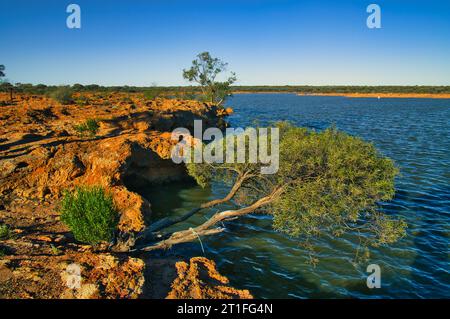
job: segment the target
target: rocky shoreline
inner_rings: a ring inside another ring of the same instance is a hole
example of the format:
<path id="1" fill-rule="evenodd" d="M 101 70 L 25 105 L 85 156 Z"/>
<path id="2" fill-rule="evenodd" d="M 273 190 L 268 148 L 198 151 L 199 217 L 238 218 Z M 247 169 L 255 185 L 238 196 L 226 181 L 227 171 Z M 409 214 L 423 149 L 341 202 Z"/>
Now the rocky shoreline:
<path id="1" fill-rule="evenodd" d="M 177 127 L 191 128 L 194 119 L 202 119 L 205 127 L 226 127 L 224 119 L 232 110 L 194 101 L 157 99 L 147 100 L 139 94 L 98 94 L 92 93 L 75 96 L 76 101 L 82 103 L 63 105 L 45 96 L 19 94 L 11 102 L 7 93 L 0 95 L 0 176 L 0 224 L 5 230 L 0 242 L 0 298 L 126 298 L 153 297 L 145 294 L 151 285 L 143 274 L 150 268 L 147 260 L 130 257 L 126 252 L 130 244 L 126 239 L 143 230 L 151 212 L 151 204 L 144 198 L 128 189 L 126 183 L 134 183 L 134 187 L 147 183 L 164 183 L 187 178 L 184 165 L 174 165 L 170 158 L 170 149 L 175 142 L 171 140 L 171 131 Z M 64 191 L 81 185 L 100 185 L 111 193 L 120 214 L 118 231 L 125 240 L 113 248 L 107 245 L 89 246 L 77 242 L 64 224 L 60 221 L 59 202 Z M 76 290 L 67 286 L 71 274 L 67 270 L 72 263 L 80 267 L 82 282 Z M 95 135 L 86 135 L 76 128 L 90 120 L 94 120 L 99 124 Z M 173 280 L 177 277 L 173 262 Z"/>

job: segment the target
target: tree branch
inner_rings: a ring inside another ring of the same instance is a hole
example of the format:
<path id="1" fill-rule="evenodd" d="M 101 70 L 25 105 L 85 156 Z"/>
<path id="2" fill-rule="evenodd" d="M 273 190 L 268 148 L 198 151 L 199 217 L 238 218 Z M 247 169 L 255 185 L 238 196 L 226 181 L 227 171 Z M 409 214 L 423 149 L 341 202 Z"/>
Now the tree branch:
<path id="1" fill-rule="evenodd" d="M 196 236 L 203 236 L 220 233 L 225 229 L 223 228 L 213 228 L 217 223 L 239 217 L 251 213 L 264 206 L 270 203 L 281 195 L 283 191 L 282 187 L 276 189 L 269 195 L 258 200 L 251 205 L 237 210 L 229 210 L 214 214 L 212 217 L 202 224 L 194 228 L 190 228 L 186 230 L 174 232 L 167 238 L 153 245 L 141 248 L 140 251 L 150 251 L 160 249 L 167 249 L 176 244 L 190 242 L 198 238 Z"/>
<path id="2" fill-rule="evenodd" d="M 218 199 L 213 200 L 203 204 L 199 207 L 193 209 L 187 213 L 178 217 L 172 218 L 165 218 L 158 221 L 152 224 L 139 235 L 138 238 L 140 240 L 152 240 L 158 237 L 158 232 L 171 226 L 186 220 L 198 212 L 204 209 L 210 208 L 229 201 L 234 197 L 237 192 L 241 187 L 243 182 L 253 176 L 249 173 L 241 174 L 229 192 L 224 198 Z"/>

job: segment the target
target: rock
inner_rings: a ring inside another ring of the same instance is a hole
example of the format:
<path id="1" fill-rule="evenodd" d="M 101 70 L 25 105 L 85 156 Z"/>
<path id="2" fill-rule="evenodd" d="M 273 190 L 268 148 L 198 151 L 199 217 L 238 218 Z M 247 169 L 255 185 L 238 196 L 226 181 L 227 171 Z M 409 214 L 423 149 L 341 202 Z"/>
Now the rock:
<path id="1" fill-rule="evenodd" d="M 42 241 L 48 242 L 52 242 L 52 238 L 51 238 L 48 236 L 39 236 L 38 235 L 37 240 Z"/>
<path id="2" fill-rule="evenodd" d="M 194 101 L 157 99 L 153 101 L 144 101 L 139 94 L 112 93 L 109 97 L 99 97 L 98 93 L 82 93 L 90 101 L 84 105 L 62 105 L 45 96 L 33 96 L 17 93 L 14 105 L 8 104 L 0 108 L 0 217 L 18 236 L 7 242 L 13 256 L 24 262 L 14 268 L 13 275 L 18 272 L 16 283 L 4 291 L 0 284 L 0 293 L 5 292 L 8 297 L 14 297 L 133 298 L 138 297 L 142 289 L 144 264 L 140 259 L 109 257 L 90 246 L 83 246 L 75 240 L 59 217 L 60 199 L 66 190 L 70 191 L 79 186 L 101 186 L 112 195 L 120 216 L 118 228 L 122 240 L 119 251 L 127 251 L 134 242 L 135 235 L 146 227 L 146 222 L 151 213 L 151 205 L 146 199 L 131 190 L 150 183 L 162 183 L 188 178 L 185 166 L 174 164 L 170 158 L 172 147 L 178 142 L 171 140 L 171 130 L 179 126 L 193 130 L 193 121 L 200 118 L 203 122 L 203 129 L 213 126 L 222 128 L 227 110 L 220 113 L 217 106 Z M 93 271 L 82 273 L 85 280 L 82 292 L 68 291 L 59 275 L 58 265 L 70 259 Z M 97 119 L 100 127 L 94 136 L 81 136 L 74 127 L 74 123 L 84 123 L 89 119 Z M 61 253 L 50 256 L 41 254 L 47 254 L 51 242 L 58 243 Z M 134 106 L 119 106 L 124 97 L 129 97 Z M 0 102 L 9 100 L 8 94 L 0 92 Z M 27 273 L 36 273 L 36 282 Z M 26 282 L 33 282 L 33 287 L 27 287 Z M 9 278 L 10 272 L 5 272 L 4 278 Z"/>
<path id="3" fill-rule="evenodd" d="M 60 298 L 63 299 L 89 299 L 98 298 L 99 296 L 99 290 L 96 284 L 83 284 L 77 289 L 67 289 L 61 294 Z"/>
<path id="4" fill-rule="evenodd" d="M 3 265 L 0 265 L 0 284 L 2 284 L 6 282 L 12 278 L 14 277 L 13 273 L 10 269 Z"/>
<path id="5" fill-rule="evenodd" d="M 172 284 L 172 289 L 166 297 L 168 299 L 236 299 L 252 299 L 253 297 L 248 290 L 240 290 L 226 285 L 230 282 L 226 277 L 221 275 L 217 270 L 214 261 L 208 259 L 203 257 L 194 257 L 190 259 L 189 264 L 182 261 L 176 263 L 178 278 L 176 278 Z"/>

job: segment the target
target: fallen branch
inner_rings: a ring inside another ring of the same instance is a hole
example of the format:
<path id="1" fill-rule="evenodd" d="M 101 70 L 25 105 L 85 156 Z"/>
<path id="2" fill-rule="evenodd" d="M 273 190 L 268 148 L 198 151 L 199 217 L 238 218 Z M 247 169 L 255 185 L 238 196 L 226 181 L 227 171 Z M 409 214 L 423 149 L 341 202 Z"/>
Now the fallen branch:
<path id="1" fill-rule="evenodd" d="M 138 240 L 145 241 L 153 240 L 162 236 L 158 232 L 171 226 L 186 220 L 198 212 L 204 209 L 210 208 L 229 201 L 233 198 L 241 186 L 244 181 L 252 176 L 247 173 L 243 173 L 238 179 L 229 192 L 224 198 L 220 199 L 216 199 L 203 204 L 199 207 L 193 209 L 185 214 L 178 217 L 172 218 L 165 218 L 153 223 L 138 236 Z"/>
<path id="2" fill-rule="evenodd" d="M 173 245 L 181 243 L 190 242 L 196 240 L 197 236 L 205 236 L 219 233 L 225 230 L 222 228 L 213 228 L 217 223 L 233 219 L 256 211 L 257 209 L 270 203 L 275 199 L 283 192 L 283 188 L 278 188 L 269 195 L 258 200 L 251 205 L 237 210 L 230 210 L 217 213 L 212 216 L 212 217 L 202 224 L 194 228 L 190 228 L 186 230 L 178 231 L 173 233 L 165 239 L 153 245 L 141 248 L 140 251 L 150 251 L 160 249 L 170 249 Z"/>

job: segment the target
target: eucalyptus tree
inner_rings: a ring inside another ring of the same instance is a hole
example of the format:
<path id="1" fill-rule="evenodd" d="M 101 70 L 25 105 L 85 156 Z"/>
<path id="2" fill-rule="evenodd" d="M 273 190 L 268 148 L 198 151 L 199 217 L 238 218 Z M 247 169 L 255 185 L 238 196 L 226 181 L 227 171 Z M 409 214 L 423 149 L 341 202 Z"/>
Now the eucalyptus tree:
<path id="1" fill-rule="evenodd" d="M 0 65 L 0 82 L 2 86 L 2 90 L 8 91 L 10 94 L 10 98 L 11 104 L 13 101 L 13 94 L 14 86 L 6 80 L 7 81 L 3 82 L 3 79 L 6 75 L 4 71 L 5 71 L 5 67 L 4 65 Z"/>
<path id="2" fill-rule="evenodd" d="M 232 92 L 230 87 L 236 80 L 236 75 L 232 71 L 226 80 L 221 82 L 216 79 L 222 73 L 226 71 L 228 64 L 217 58 L 212 57 L 209 52 L 204 52 L 197 55 L 196 59 L 192 61 L 192 66 L 188 69 L 183 69 L 183 77 L 190 82 L 196 83 L 199 85 L 205 99 L 210 102 L 215 104 L 220 105 L 225 101 L 225 98 Z"/>
<path id="3" fill-rule="evenodd" d="M 261 174 L 261 163 L 228 163 L 191 162 L 187 164 L 188 172 L 202 187 L 206 187 L 214 181 L 224 182 L 230 186 L 230 192 L 223 198 L 214 200 L 175 219 L 165 219 L 150 227 L 153 243 L 140 248 L 146 251 L 169 248 L 173 245 L 196 240 L 200 236 L 208 236 L 224 231 L 223 223 L 252 213 L 270 214 L 273 218 L 273 228 L 298 240 L 300 244 L 311 249 L 313 240 L 327 233 L 338 238 L 347 232 L 357 233 L 367 247 L 394 243 L 405 234 L 406 223 L 401 219 L 381 212 L 379 204 L 392 199 L 395 191 L 394 180 L 398 170 L 392 160 L 380 154 L 372 144 L 332 128 L 317 132 L 283 122 L 277 124 L 279 131 L 279 170 L 273 174 Z M 237 208 L 216 212 L 207 220 L 196 227 L 174 232 L 164 232 L 166 228 L 189 218 L 200 210 L 212 207 L 230 201 Z M 229 136 L 222 140 L 211 143 L 220 143 L 223 148 L 238 142 L 239 137 Z M 251 146 L 247 142 L 246 147 L 247 154 L 252 154 Z M 230 144 L 228 139 L 235 139 Z"/>

